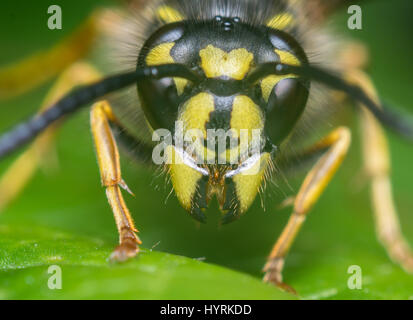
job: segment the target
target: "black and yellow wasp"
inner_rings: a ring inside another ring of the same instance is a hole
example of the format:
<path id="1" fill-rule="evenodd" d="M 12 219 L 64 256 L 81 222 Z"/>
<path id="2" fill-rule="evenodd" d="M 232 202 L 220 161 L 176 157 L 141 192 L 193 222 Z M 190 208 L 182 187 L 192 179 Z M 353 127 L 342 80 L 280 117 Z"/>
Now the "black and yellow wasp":
<path id="1" fill-rule="evenodd" d="M 139 253 L 140 240 L 120 189 L 130 191 L 122 178 L 117 143 L 122 144 L 140 161 L 151 163 L 154 149 L 153 132 L 166 129 L 173 138 L 163 151 L 166 158 L 179 159 L 162 165 L 169 176 L 178 200 L 194 219 L 204 222 L 209 201 L 216 195 L 223 215 L 223 223 L 233 222 L 247 211 L 268 180 L 277 175 L 277 161 L 282 158 L 284 163 L 297 156 L 317 158 L 294 200 L 292 216 L 269 256 L 264 269 L 264 280 L 286 289 L 292 289 L 282 282 L 284 260 L 307 215 L 340 166 L 351 144 L 351 133 L 347 127 L 337 127 L 312 147 L 289 154 L 302 136 L 309 136 L 317 125 L 314 114 L 319 121 L 328 116 L 332 108 L 352 101 L 361 109 L 365 162 L 372 184 L 372 198 L 380 239 L 393 260 L 413 272 L 413 256 L 401 233 L 391 194 L 388 147 L 380 123 L 409 139 L 413 139 L 413 130 L 403 119 L 383 106 L 369 78 L 362 70 L 366 62 L 364 48 L 356 43 L 337 41 L 323 26 L 326 16 L 345 1 L 243 0 L 168 0 L 164 1 L 130 1 L 128 9 L 115 16 L 105 11 L 98 12 L 77 32 L 49 52 L 18 64 L 0 73 L 1 95 L 11 95 L 24 91 L 63 71 L 59 79 L 39 113 L 3 135 L 0 140 L 0 157 L 4 157 L 14 150 L 36 138 L 35 143 L 17 161 L 0 182 L 0 208 L 16 195 L 40 161 L 38 155 L 46 152 L 62 118 L 93 102 L 91 124 L 102 181 L 118 227 L 121 242 L 110 258 L 121 262 Z M 230 131 L 230 138 L 238 141 L 235 146 L 228 144 L 222 152 L 205 144 L 198 145 L 195 152 L 189 152 L 188 145 L 176 143 L 176 121 L 183 123 L 183 134 L 197 128 L 208 141 L 207 132 L 212 129 Z M 110 62 L 123 71 L 104 79 L 90 64 L 76 61 L 88 53 L 94 38 L 103 35 L 118 57 Z M 242 129 L 249 134 L 259 131 L 259 151 L 251 152 L 249 144 L 242 146 L 239 140 Z M 200 163 L 198 158 L 207 151 L 212 155 L 207 163 Z M 48 64 L 47 71 L 43 67 L 46 60 Z"/>

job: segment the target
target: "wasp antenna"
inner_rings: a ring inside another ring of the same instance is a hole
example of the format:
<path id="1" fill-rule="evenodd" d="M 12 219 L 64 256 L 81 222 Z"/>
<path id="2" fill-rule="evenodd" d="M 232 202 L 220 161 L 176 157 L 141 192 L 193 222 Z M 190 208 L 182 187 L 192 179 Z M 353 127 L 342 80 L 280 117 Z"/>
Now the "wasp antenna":
<path id="1" fill-rule="evenodd" d="M 344 92 L 352 99 L 361 103 L 372 112 L 372 113 L 381 123 L 394 131 L 398 134 L 413 142 L 413 126 L 410 122 L 406 121 L 406 117 L 391 110 L 384 104 L 380 106 L 373 101 L 362 88 L 356 85 L 353 85 L 347 82 L 342 78 L 322 69 L 312 66 L 305 66 L 301 67 L 285 65 L 283 72 L 292 73 L 309 78 L 326 85 L 334 89 Z"/>
<path id="2" fill-rule="evenodd" d="M 142 80 L 150 78 L 157 79 L 168 77 L 177 77 L 184 78 L 193 82 L 196 82 L 200 79 L 190 70 L 186 66 L 177 64 L 166 64 L 168 65 L 157 66 L 138 69 L 134 71 L 108 77 L 100 81 L 90 85 L 84 86 L 74 90 L 62 98 L 48 109 L 42 113 L 32 117 L 26 121 L 18 125 L 0 137 L 0 159 L 33 139 L 53 123 L 65 116 L 78 110 L 82 107 L 109 93 L 119 90 Z"/>
<path id="3" fill-rule="evenodd" d="M 384 125 L 405 138 L 413 142 L 413 125 L 406 120 L 405 116 L 399 114 L 384 105 L 379 106 L 358 86 L 350 84 L 340 77 L 320 68 L 310 65 L 296 66 L 279 63 L 266 63 L 258 67 L 246 80 L 246 85 L 250 85 L 263 78 L 269 75 L 283 75 L 294 74 L 307 79 L 313 80 L 328 86 L 333 89 L 341 91 L 347 94 L 350 98 L 363 104 L 366 108 L 370 110 L 375 117 Z"/>

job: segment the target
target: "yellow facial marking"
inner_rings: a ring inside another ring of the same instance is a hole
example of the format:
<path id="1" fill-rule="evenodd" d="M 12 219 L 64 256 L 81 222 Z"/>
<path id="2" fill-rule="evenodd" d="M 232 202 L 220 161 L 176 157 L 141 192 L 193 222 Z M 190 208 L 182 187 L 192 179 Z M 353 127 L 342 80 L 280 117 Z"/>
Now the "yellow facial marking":
<path id="1" fill-rule="evenodd" d="M 264 99 L 268 102 L 270 96 L 273 89 L 281 80 L 289 78 L 295 78 L 298 76 L 294 75 L 284 75 L 280 76 L 276 75 L 272 75 L 267 77 L 262 80 L 261 84 L 262 94 Z M 275 50 L 275 51 L 280 57 L 281 62 L 286 64 L 293 65 L 300 65 L 300 61 L 294 55 L 289 52 L 276 49 Z"/>
<path id="2" fill-rule="evenodd" d="M 260 109 L 249 97 L 242 95 L 235 97 L 233 104 L 230 125 L 233 137 L 240 139 L 240 144 L 233 149 L 229 150 L 220 155 L 220 158 L 233 162 L 247 154 L 250 147 L 253 142 L 253 129 L 262 130 L 264 127 L 264 121 L 262 113 Z"/>
<path id="3" fill-rule="evenodd" d="M 175 44 L 174 42 L 171 43 L 163 43 L 152 49 L 149 53 L 146 58 L 146 62 L 148 66 L 161 65 L 165 64 L 176 63 L 171 55 L 171 51 Z M 177 89 L 178 95 L 181 95 L 184 91 L 185 88 L 188 83 L 188 80 L 174 77 L 174 81 Z"/>
<path id="4" fill-rule="evenodd" d="M 255 199 L 260 187 L 264 180 L 266 171 L 270 164 L 270 153 L 263 153 L 258 161 L 247 171 L 242 174 L 235 175 L 233 179 L 235 186 L 236 191 L 240 204 L 240 209 L 241 213 L 246 211 L 251 205 Z"/>
<path id="5" fill-rule="evenodd" d="M 183 207 L 187 210 L 191 209 L 192 201 L 193 197 L 197 189 L 198 182 L 202 178 L 202 174 L 189 166 L 185 165 L 181 156 L 176 150 L 174 146 L 168 146 L 165 151 L 168 159 L 168 163 L 172 163 L 169 166 L 169 172 L 174 189 L 179 201 Z"/>
<path id="6" fill-rule="evenodd" d="M 275 51 L 280 57 L 281 62 L 286 64 L 295 65 L 299 65 L 300 63 L 300 62 L 296 56 L 291 53 L 286 51 L 282 51 L 277 49 L 275 49 Z"/>
<path id="7" fill-rule="evenodd" d="M 240 135 L 240 130 L 244 129 L 248 130 L 249 138 L 250 140 L 252 137 L 252 130 L 257 129 L 263 129 L 264 125 L 263 117 L 260 109 L 249 97 L 244 95 L 241 95 L 234 98 L 233 107 L 231 115 L 231 119 L 230 123 L 231 129 L 234 129 L 238 138 Z"/>
<path id="8" fill-rule="evenodd" d="M 249 71 L 254 58 L 253 54 L 242 48 L 233 50 L 229 53 L 222 50 L 211 45 L 209 45 L 204 49 L 200 50 L 201 66 L 208 78 L 215 78 L 223 76 L 226 76 L 236 80 L 242 80 Z"/>
<path id="9" fill-rule="evenodd" d="M 208 93 L 202 92 L 197 95 L 189 99 L 184 106 L 178 118 L 178 120 L 183 122 L 184 130 L 184 135 L 186 136 L 189 130 L 200 130 L 203 136 L 203 140 L 207 138 L 207 134 L 206 125 L 210 119 L 210 115 L 215 109 L 214 97 Z M 197 156 L 197 160 L 208 161 L 215 158 L 215 152 L 204 147 L 203 141 L 196 140 L 192 145 L 195 149 L 195 153 Z"/>
<path id="10" fill-rule="evenodd" d="M 173 58 L 170 53 L 175 44 L 174 42 L 170 43 L 163 43 L 159 45 L 151 50 L 150 51 L 146 58 L 146 62 L 149 66 L 156 65 L 166 64 L 175 62 Z"/>
<path id="11" fill-rule="evenodd" d="M 281 13 L 283 14 L 278 14 L 273 17 L 267 24 L 267 26 L 271 28 L 276 29 L 282 30 L 287 28 L 293 25 L 294 21 L 294 17 L 289 13 Z"/>
<path id="12" fill-rule="evenodd" d="M 189 100 L 185 105 L 178 119 L 183 122 L 185 131 L 195 129 L 201 130 L 204 134 L 204 138 L 207 138 L 206 123 L 209 121 L 211 112 L 214 111 L 214 99 L 212 95 L 204 92 L 202 92 L 197 95 L 189 99 Z"/>
<path id="13" fill-rule="evenodd" d="M 165 23 L 171 23 L 178 22 L 184 20 L 184 17 L 175 9 L 169 6 L 164 5 L 166 6 L 162 6 L 157 9 L 157 15 L 159 19 Z"/>

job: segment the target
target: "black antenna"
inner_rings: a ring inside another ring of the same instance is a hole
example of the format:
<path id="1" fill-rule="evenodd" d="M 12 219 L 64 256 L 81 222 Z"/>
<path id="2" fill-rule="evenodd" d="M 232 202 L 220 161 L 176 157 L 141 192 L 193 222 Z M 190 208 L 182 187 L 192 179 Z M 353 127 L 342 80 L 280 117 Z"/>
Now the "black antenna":
<path id="1" fill-rule="evenodd" d="M 22 123 L 0 137 L 0 159 L 33 139 L 53 123 L 66 115 L 74 112 L 86 105 L 107 94 L 126 87 L 144 79 L 158 79 L 168 77 L 175 77 L 184 78 L 196 83 L 200 78 L 185 66 L 178 64 L 168 64 L 164 65 L 139 69 L 133 72 L 129 72 L 109 77 L 90 85 L 84 86 L 74 90 L 65 96 L 48 109 L 42 113 L 33 117 Z"/>
<path id="2" fill-rule="evenodd" d="M 386 106 L 379 106 L 358 86 L 350 84 L 338 76 L 332 74 L 320 68 L 308 65 L 299 66 L 295 66 L 278 63 L 267 63 L 259 66 L 246 80 L 245 86 L 250 86 L 259 80 L 270 75 L 284 75 L 293 74 L 322 83 L 332 88 L 346 93 L 350 98 L 363 104 L 366 108 L 370 110 L 375 117 L 383 124 L 405 138 L 413 142 L 413 125 L 406 121 L 405 117 L 389 110 Z"/>

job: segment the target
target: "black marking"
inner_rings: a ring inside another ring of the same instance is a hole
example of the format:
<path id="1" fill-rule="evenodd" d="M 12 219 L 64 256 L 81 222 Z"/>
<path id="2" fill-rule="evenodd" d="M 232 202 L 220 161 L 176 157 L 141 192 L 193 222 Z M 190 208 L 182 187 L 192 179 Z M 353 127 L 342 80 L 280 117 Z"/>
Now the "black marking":
<path id="1" fill-rule="evenodd" d="M 207 198 L 207 188 L 209 176 L 203 176 L 198 183 L 196 192 L 191 202 L 192 202 L 190 210 L 190 215 L 196 220 L 202 223 L 206 223 L 206 217 L 203 211 L 204 210 L 208 207 Z"/>
<path id="2" fill-rule="evenodd" d="M 56 121 L 76 111 L 82 107 L 109 93 L 119 90 L 133 84 L 142 79 L 159 79 L 163 77 L 169 77 L 172 75 L 177 75 L 197 83 L 198 79 L 187 67 L 180 65 L 174 64 L 172 65 L 166 65 L 155 67 L 150 67 L 136 70 L 136 71 L 108 77 L 100 81 L 90 85 L 84 86 L 74 90 L 62 98 L 48 109 L 39 115 L 36 115 L 22 123 L 0 137 L 0 158 L 8 154 L 33 139 L 39 134 Z"/>
<path id="3" fill-rule="evenodd" d="M 145 142 L 140 140 L 136 137 L 127 132 L 127 130 L 120 125 L 116 123 L 110 123 L 113 132 L 116 138 L 118 144 L 122 150 L 132 158 L 142 163 L 153 166 L 154 164 L 152 160 L 153 146 Z"/>
<path id="4" fill-rule="evenodd" d="M 228 132 L 230 129 L 231 115 L 233 108 L 233 103 L 235 96 L 229 97 L 214 97 L 214 104 L 215 108 L 212 113 L 211 111 L 209 121 L 205 125 L 206 130 L 217 130 L 221 129 L 225 132 Z M 213 141 L 208 141 L 208 139 L 212 138 L 215 140 L 218 138 L 216 137 L 212 137 L 209 135 L 205 147 L 208 147 L 208 145 L 216 147 L 214 150 L 216 154 L 216 161 L 218 161 L 218 145 L 217 141 Z M 230 139 L 226 139 L 226 149 L 230 148 L 231 143 Z"/>
<path id="5" fill-rule="evenodd" d="M 220 97 L 214 96 L 214 104 L 215 108 L 213 112 L 210 113 L 210 118 L 206 125 L 206 129 L 222 129 L 226 131 L 230 130 L 231 113 L 233 108 L 234 96 L 226 97 Z"/>

